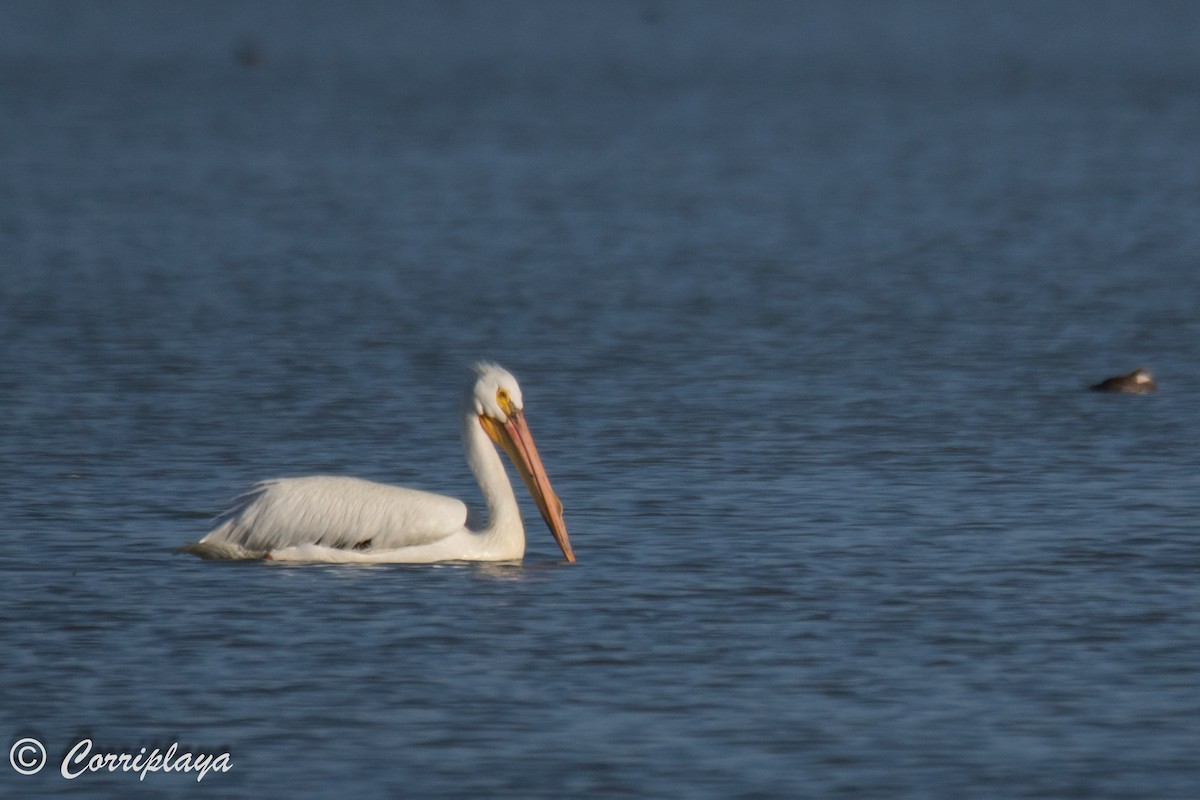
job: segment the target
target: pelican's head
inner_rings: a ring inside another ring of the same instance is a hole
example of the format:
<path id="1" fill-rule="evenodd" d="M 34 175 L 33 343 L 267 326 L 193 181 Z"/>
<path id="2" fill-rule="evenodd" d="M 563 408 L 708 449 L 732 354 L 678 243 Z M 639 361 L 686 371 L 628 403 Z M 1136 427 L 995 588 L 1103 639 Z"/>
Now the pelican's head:
<path id="1" fill-rule="evenodd" d="M 542 516 L 569 563 L 575 560 L 563 517 L 563 508 L 548 479 L 523 414 L 523 400 L 521 390 L 512 374 L 496 364 L 480 363 L 475 366 L 476 378 L 470 391 L 470 397 L 480 424 L 491 440 L 505 451 L 524 481 Z"/>
<path id="2" fill-rule="evenodd" d="M 486 363 L 478 363 L 474 368 L 476 375 L 472 390 L 476 415 L 490 417 L 501 423 L 505 422 L 510 412 L 523 410 L 523 399 L 520 387 L 510 372 L 496 364 Z"/>
<path id="3" fill-rule="evenodd" d="M 1146 369 L 1142 368 L 1138 368 L 1131 373 L 1131 377 L 1136 384 L 1142 385 L 1153 384 L 1154 382 L 1151 373 Z"/>

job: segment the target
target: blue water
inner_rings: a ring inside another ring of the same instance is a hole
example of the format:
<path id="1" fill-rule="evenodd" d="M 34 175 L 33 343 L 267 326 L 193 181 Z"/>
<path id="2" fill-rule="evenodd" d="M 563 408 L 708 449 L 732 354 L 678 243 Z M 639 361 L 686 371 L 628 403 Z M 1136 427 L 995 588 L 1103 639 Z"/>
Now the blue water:
<path id="1" fill-rule="evenodd" d="M 0 756 L 24 736 L 44 742 L 49 765 L 25 777 L 0 760 L 0 795 L 16 797 L 199 797 L 1178 798 L 1200 798 L 1200 480 L 1196 468 L 1200 406 L 1200 8 L 1191 3 L 541 3 L 30 3 L 0 5 Z M 454 411 L 471 361 L 493 358 L 519 376 L 543 460 L 564 504 L 578 563 L 568 567 L 528 501 L 529 551 L 521 566 L 302 566 L 208 563 L 173 552 L 258 478 L 342 473 L 477 498 L 460 452 Z M 168 747 L 232 757 L 228 773 L 59 775 L 62 756 L 85 737 L 103 754 Z M 1153 369 L 1162 390 L 1140 397 L 1095 395 L 1083 387 L 1139 365 Z"/>

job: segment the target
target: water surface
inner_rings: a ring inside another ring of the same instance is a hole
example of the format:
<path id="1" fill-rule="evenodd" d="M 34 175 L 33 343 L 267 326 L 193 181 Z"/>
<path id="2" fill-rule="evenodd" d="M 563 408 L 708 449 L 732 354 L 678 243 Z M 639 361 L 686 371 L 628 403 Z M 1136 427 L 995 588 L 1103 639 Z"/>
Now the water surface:
<path id="1" fill-rule="evenodd" d="M 33 777 L 0 768 L 3 793 L 31 797 L 324 796 L 350 786 L 358 797 L 1195 798 L 1200 792 L 1200 604 L 1196 469 L 1200 347 L 1195 270 L 1200 244 L 1200 19 L 1190 3 L 699 4 L 634 2 L 585 7 L 528 1 L 493 4 L 292 4 L 8 3 L 0 13 L 0 543 L 3 742 L 38 736 L 51 763 Z M 173 553 L 254 480 L 283 474 L 352 474 L 476 499 L 459 447 L 455 408 L 469 363 L 497 359 L 522 379 L 530 425 L 565 508 L 579 562 L 567 568 L 528 501 L 529 554 L 520 566 L 350 567 L 207 563 Z M 171 745 L 232 754 L 233 770 L 205 776 L 58 775 L 60 757 L 85 736 L 112 753 Z M 1163 390 L 1145 398 L 1095 395 L 1085 385 L 1142 364 L 1154 371 Z"/>

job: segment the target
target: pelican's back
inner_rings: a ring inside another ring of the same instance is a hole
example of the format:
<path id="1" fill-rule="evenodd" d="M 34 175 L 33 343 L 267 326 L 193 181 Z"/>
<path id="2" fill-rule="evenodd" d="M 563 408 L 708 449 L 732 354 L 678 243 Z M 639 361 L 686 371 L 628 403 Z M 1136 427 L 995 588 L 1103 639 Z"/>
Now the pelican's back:
<path id="1" fill-rule="evenodd" d="M 242 551 L 240 555 L 261 555 L 280 548 L 314 545 L 342 549 L 391 549 L 430 543 L 466 528 L 468 511 L 464 503 L 452 497 L 346 477 L 315 476 L 264 481 L 218 518 L 218 526 L 198 543 L 196 549 L 217 557 L 233 557 L 232 551 Z"/>

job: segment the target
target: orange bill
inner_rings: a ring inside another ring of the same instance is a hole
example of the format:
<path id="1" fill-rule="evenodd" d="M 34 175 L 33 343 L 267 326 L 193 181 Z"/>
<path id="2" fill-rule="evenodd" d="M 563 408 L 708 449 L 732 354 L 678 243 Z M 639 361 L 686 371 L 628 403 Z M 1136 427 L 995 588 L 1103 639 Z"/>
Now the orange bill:
<path id="1" fill-rule="evenodd" d="M 479 416 L 490 438 L 506 452 L 524 481 L 542 516 L 560 547 L 567 561 L 573 563 L 575 559 L 563 517 L 563 507 L 551 485 L 522 412 L 514 409 L 502 425 L 487 416 Z"/>

